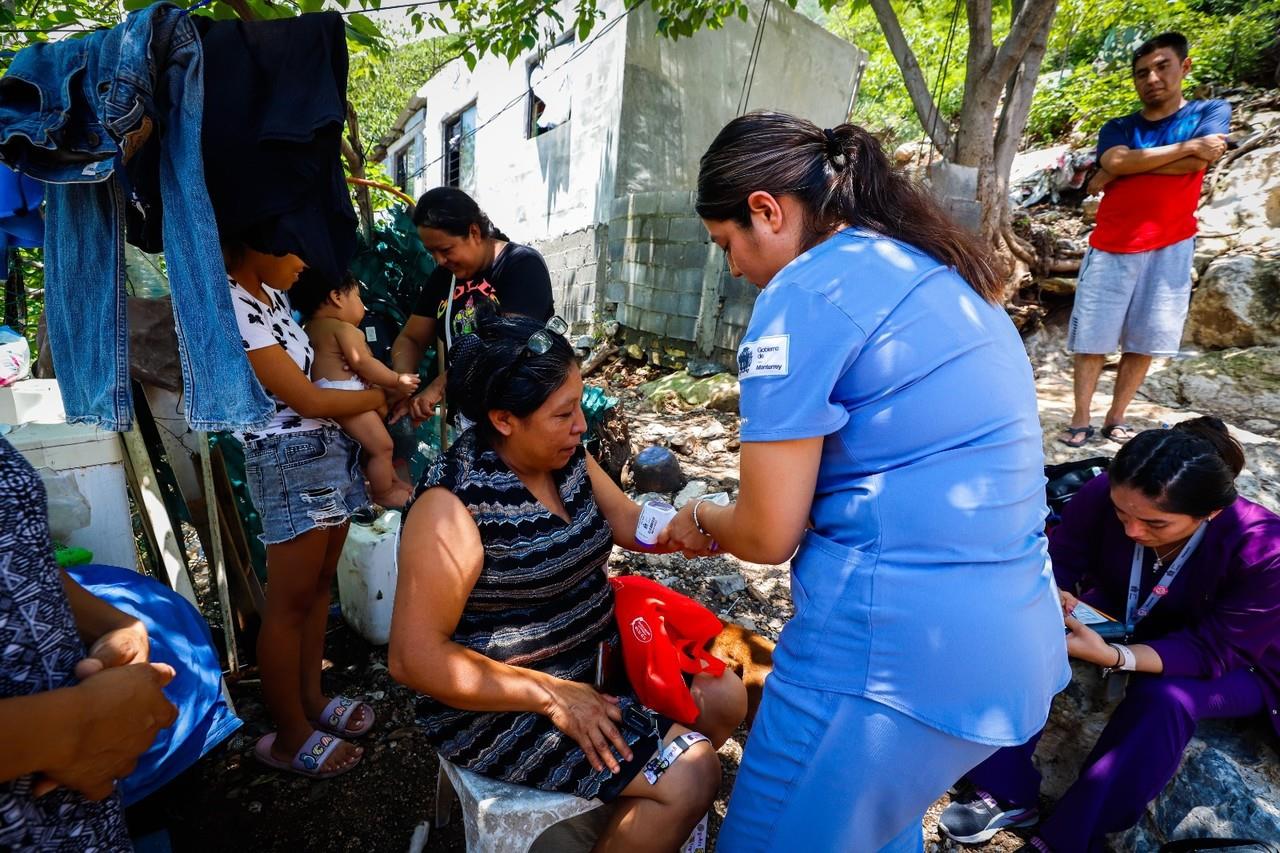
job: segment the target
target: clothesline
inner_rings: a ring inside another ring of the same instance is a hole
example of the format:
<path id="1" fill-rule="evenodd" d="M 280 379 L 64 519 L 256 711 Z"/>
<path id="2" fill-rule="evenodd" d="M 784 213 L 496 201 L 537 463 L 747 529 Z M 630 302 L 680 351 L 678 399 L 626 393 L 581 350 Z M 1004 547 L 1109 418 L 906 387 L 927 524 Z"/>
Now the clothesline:
<path id="1" fill-rule="evenodd" d="M 19 34 L 86 33 L 109 27 L 114 25 L 105 23 L 95 27 L 81 27 L 72 29 L 70 24 L 66 24 L 48 28 L 6 28 L 0 29 L 0 33 Z M 416 7 L 444 5 L 449 0 L 419 0 L 419 2 L 386 5 L 375 8 L 366 8 L 342 11 L 336 10 L 324 10 L 337 12 L 344 17 L 356 14 L 367 14 Z M 215 0 L 203 0 L 189 8 L 188 11 L 194 11 L 215 2 Z"/>

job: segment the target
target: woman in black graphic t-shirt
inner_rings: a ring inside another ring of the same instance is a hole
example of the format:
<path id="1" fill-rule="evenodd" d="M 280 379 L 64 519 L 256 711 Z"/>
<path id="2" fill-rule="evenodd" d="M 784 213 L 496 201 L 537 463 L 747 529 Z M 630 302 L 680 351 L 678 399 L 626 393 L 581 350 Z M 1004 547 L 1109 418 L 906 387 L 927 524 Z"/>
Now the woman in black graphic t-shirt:
<path id="1" fill-rule="evenodd" d="M 451 341 L 471 331 L 478 308 L 485 307 L 504 314 L 521 314 L 543 322 L 551 318 L 554 312 L 549 273 L 542 256 L 534 249 L 510 242 L 490 221 L 472 198 L 457 188 L 439 187 L 425 193 L 414 208 L 413 219 L 420 237 L 438 265 L 426 283 L 412 313 L 392 347 L 392 368 L 403 373 L 416 373 L 425 349 L 439 338 L 446 354 Z M 416 421 L 430 417 L 445 392 L 445 373 L 407 402 L 407 411 Z"/>

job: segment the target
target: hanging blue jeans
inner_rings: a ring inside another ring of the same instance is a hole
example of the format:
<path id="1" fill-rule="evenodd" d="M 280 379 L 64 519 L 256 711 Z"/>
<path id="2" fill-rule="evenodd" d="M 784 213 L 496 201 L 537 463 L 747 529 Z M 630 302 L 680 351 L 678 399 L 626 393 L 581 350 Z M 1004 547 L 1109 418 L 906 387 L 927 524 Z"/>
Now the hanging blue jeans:
<path id="1" fill-rule="evenodd" d="M 275 410 L 249 366 L 237 329 L 204 175 L 201 148 L 203 88 L 201 44 L 191 20 L 177 5 L 158 3 L 131 14 L 121 25 L 85 38 L 36 45 L 19 52 L 0 84 L 0 160 L 47 184 L 45 262 L 47 324 L 56 373 L 69 421 L 90 423 L 114 430 L 129 430 L 132 421 L 125 291 L 125 198 L 120 179 L 125 162 L 153 133 L 158 134 L 164 245 L 184 381 L 187 420 L 195 430 L 262 428 Z"/>

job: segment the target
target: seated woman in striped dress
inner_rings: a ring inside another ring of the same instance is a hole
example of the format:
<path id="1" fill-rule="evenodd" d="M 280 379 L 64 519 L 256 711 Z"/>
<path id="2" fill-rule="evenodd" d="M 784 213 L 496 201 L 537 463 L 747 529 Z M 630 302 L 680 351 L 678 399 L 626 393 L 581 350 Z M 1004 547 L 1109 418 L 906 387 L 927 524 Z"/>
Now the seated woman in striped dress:
<path id="1" fill-rule="evenodd" d="M 691 730 L 641 706 L 627 688 L 608 695 L 592 688 L 598 644 L 605 641 L 620 658 L 613 595 L 604 571 L 613 545 L 637 549 L 633 535 L 639 510 L 583 449 L 582 378 L 567 341 L 527 317 L 485 317 L 472 334 L 455 341 L 447 397 L 475 424 L 424 474 L 403 528 L 389 661 L 394 678 L 426 695 L 418 710 L 442 758 L 479 773 L 514 783 L 618 803 L 596 850 L 674 851 L 713 804 L 722 775 L 715 751 L 745 717 L 746 691 L 735 674 L 695 676 L 690 689 L 701 713 L 692 728 L 711 741 L 694 742 L 652 782 L 640 770 L 658 751 Z"/>

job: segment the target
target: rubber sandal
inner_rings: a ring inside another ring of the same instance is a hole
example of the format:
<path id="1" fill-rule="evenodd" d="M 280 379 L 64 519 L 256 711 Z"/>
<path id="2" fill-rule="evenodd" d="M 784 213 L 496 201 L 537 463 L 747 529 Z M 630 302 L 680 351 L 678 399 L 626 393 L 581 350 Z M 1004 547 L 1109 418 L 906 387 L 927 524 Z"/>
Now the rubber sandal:
<path id="1" fill-rule="evenodd" d="M 1137 434 L 1127 423 L 1118 423 L 1102 427 L 1101 434 L 1105 439 L 1112 441 L 1118 444 L 1123 444 L 1132 439 Z M 1125 434 L 1119 437 L 1115 436 L 1118 431 L 1123 431 Z"/>
<path id="2" fill-rule="evenodd" d="M 270 768 L 315 779 L 328 779 L 342 774 L 352 769 L 362 761 L 363 755 L 358 756 L 351 764 L 336 769 L 324 770 L 325 762 L 344 741 L 336 736 L 316 730 L 308 738 L 292 759 L 287 761 L 276 758 L 271 751 L 276 738 L 276 733 L 270 733 L 260 738 L 256 743 L 254 749 L 255 758 L 261 763 Z"/>
<path id="3" fill-rule="evenodd" d="M 369 732 L 376 722 L 373 707 L 366 702 L 339 695 L 334 697 L 325 707 L 314 724 L 322 731 L 344 738 L 359 737 Z M 360 707 L 367 708 L 362 725 L 352 728 L 344 726 L 349 721 L 355 719 Z"/>
<path id="4" fill-rule="evenodd" d="M 1083 427 L 1066 427 L 1063 431 L 1070 437 L 1064 438 L 1060 436 L 1057 440 L 1061 443 L 1072 448 L 1078 448 L 1082 447 L 1094 436 L 1095 430 L 1091 425 Z"/>

